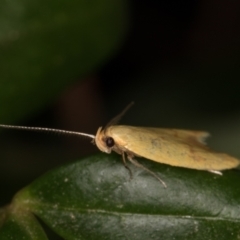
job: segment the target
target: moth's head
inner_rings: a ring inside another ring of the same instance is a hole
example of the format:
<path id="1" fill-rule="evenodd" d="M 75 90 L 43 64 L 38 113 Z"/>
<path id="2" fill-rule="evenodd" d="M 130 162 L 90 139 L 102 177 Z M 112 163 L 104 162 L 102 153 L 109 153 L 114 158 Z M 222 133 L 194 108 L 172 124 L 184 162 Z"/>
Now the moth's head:
<path id="1" fill-rule="evenodd" d="M 111 153 L 113 146 L 114 148 L 115 143 L 113 138 L 108 136 L 106 136 L 104 129 L 101 128 L 103 127 L 99 127 L 98 131 L 97 131 L 95 139 L 95 143 L 99 149 L 103 152 L 107 153 Z"/>

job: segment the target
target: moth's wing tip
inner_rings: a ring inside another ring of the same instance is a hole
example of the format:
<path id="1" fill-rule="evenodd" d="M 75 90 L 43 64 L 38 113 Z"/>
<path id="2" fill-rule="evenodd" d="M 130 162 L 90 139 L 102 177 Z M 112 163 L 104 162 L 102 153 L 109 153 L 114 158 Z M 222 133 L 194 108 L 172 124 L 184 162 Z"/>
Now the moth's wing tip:
<path id="1" fill-rule="evenodd" d="M 191 137 L 190 135 L 187 141 L 191 142 L 191 143 L 196 145 L 200 147 L 206 147 L 206 138 L 207 138 L 211 135 L 207 132 L 201 131 L 193 131 Z"/>
<path id="2" fill-rule="evenodd" d="M 199 132 L 198 136 L 197 137 L 198 142 L 202 144 L 206 145 L 206 140 L 209 136 L 210 138 L 210 133 L 208 132 Z"/>

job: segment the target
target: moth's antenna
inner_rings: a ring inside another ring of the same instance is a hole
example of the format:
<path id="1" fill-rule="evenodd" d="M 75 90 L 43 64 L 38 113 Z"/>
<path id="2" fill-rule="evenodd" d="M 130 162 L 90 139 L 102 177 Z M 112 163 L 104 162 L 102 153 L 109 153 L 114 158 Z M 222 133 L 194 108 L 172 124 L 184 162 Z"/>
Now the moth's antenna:
<path id="1" fill-rule="evenodd" d="M 48 128 L 36 127 L 17 126 L 11 125 L 6 125 L 0 124 L 0 127 L 10 129 L 27 130 L 31 131 L 48 132 L 58 133 L 68 135 L 75 135 L 88 137 L 92 139 L 95 139 L 95 135 L 88 134 L 79 132 L 70 131 L 55 129 Z"/>
<path id="2" fill-rule="evenodd" d="M 110 126 L 117 124 L 118 122 L 123 116 L 134 104 L 133 100 L 131 103 L 126 106 L 122 112 L 108 122 L 108 124 L 103 128 L 105 129 Z"/>

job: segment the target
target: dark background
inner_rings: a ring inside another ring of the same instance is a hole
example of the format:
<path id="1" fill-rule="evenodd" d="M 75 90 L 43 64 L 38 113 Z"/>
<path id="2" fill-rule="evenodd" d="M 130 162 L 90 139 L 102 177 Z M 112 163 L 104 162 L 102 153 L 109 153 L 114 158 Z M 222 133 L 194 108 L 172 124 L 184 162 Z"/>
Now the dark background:
<path id="1" fill-rule="evenodd" d="M 236 1 L 203 0 L 199 1 L 142 1 L 130 0 L 129 5 L 129 20 L 128 31 L 117 52 L 102 66 L 76 81 L 59 94 L 47 107 L 40 109 L 35 113 L 14 123 L 29 126 L 37 126 L 78 131 L 95 134 L 98 127 L 104 125 L 130 102 L 135 100 L 135 104 L 121 121 L 121 124 L 141 126 L 206 130 L 212 133 L 213 137 L 209 141 L 210 146 L 220 151 L 226 152 L 240 158 L 239 138 L 240 134 L 240 111 L 239 107 L 240 99 L 240 72 L 239 68 L 240 38 L 240 2 Z M 47 171 L 63 164 L 71 162 L 98 151 L 96 147 L 92 145 L 88 139 L 50 134 L 11 130 L 1 131 L 0 142 L 1 155 L 0 164 L 0 205 L 8 203 L 16 192 Z"/>

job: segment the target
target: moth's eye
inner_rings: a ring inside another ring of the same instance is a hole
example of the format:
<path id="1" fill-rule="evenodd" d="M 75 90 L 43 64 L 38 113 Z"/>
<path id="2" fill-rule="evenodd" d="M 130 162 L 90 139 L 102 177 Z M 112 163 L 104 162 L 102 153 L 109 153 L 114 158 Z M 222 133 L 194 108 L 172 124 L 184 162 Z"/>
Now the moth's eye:
<path id="1" fill-rule="evenodd" d="M 105 141 L 108 148 L 109 147 L 113 147 L 115 144 L 114 139 L 111 137 L 107 137 Z"/>

